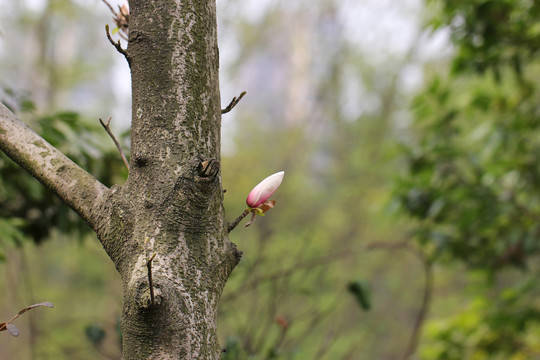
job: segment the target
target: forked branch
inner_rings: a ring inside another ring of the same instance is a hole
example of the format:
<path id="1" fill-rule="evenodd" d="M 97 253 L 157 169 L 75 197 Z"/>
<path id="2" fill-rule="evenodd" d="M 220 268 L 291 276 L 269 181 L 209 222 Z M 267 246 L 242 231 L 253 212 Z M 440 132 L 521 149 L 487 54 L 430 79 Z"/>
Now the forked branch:
<path id="1" fill-rule="evenodd" d="M 129 62 L 129 59 L 128 54 L 126 49 L 123 49 L 119 40 L 116 42 L 113 40 L 110 34 L 109 26 L 108 23 L 105 27 L 106 31 L 106 34 L 109 41 L 117 50 L 119 52 L 125 57 L 128 62 Z"/>
<path id="2" fill-rule="evenodd" d="M 233 97 L 233 98 L 229 104 L 226 108 L 221 110 L 221 114 L 224 114 L 230 112 L 239 102 L 244 96 L 248 92 L 244 91 L 239 95 L 238 99 L 237 97 Z"/>
<path id="3" fill-rule="evenodd" d="M 129 8 L 127 2 L 127 0 L 122 6 L 118 6 L 118 12 L 116 12 L 112 6 L 107 0 L 102 0 L 106 4 L 113 15 L 113 20 L 117 26 L 118 33 L 124 40 L 128 41 L 129 19 Z"/>

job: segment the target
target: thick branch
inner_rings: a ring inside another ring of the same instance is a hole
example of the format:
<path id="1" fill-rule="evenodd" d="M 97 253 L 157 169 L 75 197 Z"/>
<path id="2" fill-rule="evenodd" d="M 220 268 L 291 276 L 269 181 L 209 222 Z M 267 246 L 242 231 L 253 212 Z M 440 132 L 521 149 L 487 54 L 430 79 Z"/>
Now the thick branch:
<path id="1" fill-rule="evenodd" d="M 96 217 L 93 213 L 93 208 L 107 189 L 106 187 L 47 142 L 20 120 L 2 104 L 0 104 L 0 150 L 52 191 L 71 208 L 79 214 L 93 229 L 96 225 Z"/>

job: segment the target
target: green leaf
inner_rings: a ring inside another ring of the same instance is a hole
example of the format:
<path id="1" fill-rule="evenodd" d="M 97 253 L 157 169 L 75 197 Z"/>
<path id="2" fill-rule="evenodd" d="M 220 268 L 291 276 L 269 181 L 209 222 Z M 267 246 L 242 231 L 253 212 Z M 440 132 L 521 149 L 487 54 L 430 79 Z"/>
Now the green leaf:
<path id="1" fill-rule="evenodd" d="M 347 290 L 354 296 L 361 308 L 365 311 L 369 311 L 371 308 L 371 295 L 370 291 L 369 286 L 365 281 L 359 280 L 351 281 L 347 286 Z"/>
<path id="2" fill-rule="evenodd" d="M 86 326 L 84 330 L 86 337 L 94 346 L 99 346 L 102 342 L 106 336 L 106 332 L 101 325 L 97 324 L 92 324 L 87 326 Z"/>

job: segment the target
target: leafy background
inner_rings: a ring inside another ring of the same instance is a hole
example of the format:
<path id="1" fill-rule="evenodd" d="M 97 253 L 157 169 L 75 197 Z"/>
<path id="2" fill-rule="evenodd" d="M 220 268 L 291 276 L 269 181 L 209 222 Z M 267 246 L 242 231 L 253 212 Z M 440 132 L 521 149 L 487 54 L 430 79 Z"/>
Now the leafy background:
<path id="1" fill-rule="evenodd" d="M 223 175 L 227 213 L 231 220 L 245 209 L 245 196 L 256 183 L 273 172 L 286 170 L 285 180 L 275 196 L 277 207 L 247 230 L 239 226 L 230 236 L 245 254 L 225 289 L 219 315 L 220 339 L 228 359 L 540 359 L 539 290 L 537 256 L 540 231 L 537 220 L 540 211 L 538 49 L 540 44 L 539 7 L 536 1 L 516 0 L 338 1 L 218 0 L 222 99 L 223 107 L 243 90 L 248 94 L 231 113 L 223 115 Z M 22 334 L 16 338 L 0 332 L 0 359 L 119 359 L 121 286 L 116 272 L 88 227 L 43 187 L 0 154 L 0 289 L 0 321 L 5 321 L 25 306 L 43 301 L 53 301 L 55 309 L 34 309 L 15 321 Z M 111 15 L 102 1 L 31 0 L 16 2 L 2 1 L 0 50 L 1 100 L 39 133 L 107 185 L 124 182 L 127 174 L 113 144 L 96 121 L 113 114 L 112 125 L 126 151 L 129 147 L 129 71 L 123 59 L 104 38 L 104 23 L 112 24 Z"/>

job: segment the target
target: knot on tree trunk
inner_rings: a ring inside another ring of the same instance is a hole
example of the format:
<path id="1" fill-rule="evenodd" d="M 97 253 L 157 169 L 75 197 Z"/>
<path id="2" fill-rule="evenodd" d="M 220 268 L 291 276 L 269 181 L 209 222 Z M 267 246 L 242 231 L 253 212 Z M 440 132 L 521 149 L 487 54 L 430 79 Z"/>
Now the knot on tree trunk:
<path id="1" fill-rule="evenodd" d="M 197 172 L 199 177 L 205 179 L 214 180 L 216 176 L 217 176 L 219 172 L 220 166 L 218 161 L 214 159 L 209 159 L 211 160 L 205 160 L 200 162 L 197 167 Z"/>

